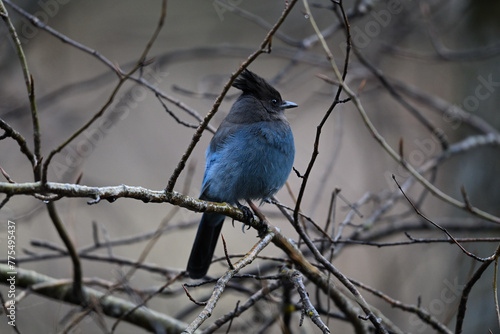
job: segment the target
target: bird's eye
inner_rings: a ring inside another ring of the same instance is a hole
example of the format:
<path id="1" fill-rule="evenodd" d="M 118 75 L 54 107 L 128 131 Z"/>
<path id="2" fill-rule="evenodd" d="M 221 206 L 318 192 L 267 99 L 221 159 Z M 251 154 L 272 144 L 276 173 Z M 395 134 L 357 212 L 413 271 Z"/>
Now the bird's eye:
<path id="1" fill-rule="evenodd" d="M 277 104 L 278 106 L 278 100 L 277 99 L 273 99 L 272 98 L 271 103 L 276 106 Z"/>

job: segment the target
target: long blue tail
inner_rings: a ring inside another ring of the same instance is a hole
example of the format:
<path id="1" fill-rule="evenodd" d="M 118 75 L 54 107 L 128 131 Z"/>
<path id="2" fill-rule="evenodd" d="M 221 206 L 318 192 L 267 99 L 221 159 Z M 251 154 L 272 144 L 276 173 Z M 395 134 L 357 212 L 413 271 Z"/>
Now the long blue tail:
<path id="1" fill-rule="evenodd" d="M 226 216 L 214 213 L 204 213 L 200 222 L 195 240 L 192 248 L 187 267 L 190 278 L 197 279 L 204 277 L 209 269 L 218 239 L 225 217 Z"/>

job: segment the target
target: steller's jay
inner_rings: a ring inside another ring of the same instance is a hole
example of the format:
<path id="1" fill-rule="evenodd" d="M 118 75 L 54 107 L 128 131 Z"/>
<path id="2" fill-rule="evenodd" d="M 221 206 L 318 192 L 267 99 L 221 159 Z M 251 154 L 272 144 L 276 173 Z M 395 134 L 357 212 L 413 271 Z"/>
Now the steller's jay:
<path id="1" fill-rule="evenodd" d="M 226 202 L 248 210 L 240 204 L 239 200 L 266 200 L 276 193 L 285 183 L 292 169 L 295 150 L 292 132 L 284 113 L 284 109 L 298 107 L 295 103 L 282 100 L 280 93 L 263 79 L 250 71 L 246 70 L 234 81 L 233 87 L 240 89 L 242 93 L 235 102 L 213 137 L 206 152 L 206 166 L 200 199 L 215 202 Z M 214 213 L 204 213 L 201 220 L 188 262 L 187 269 L 190 277 L 196 279 L 204 277 L 209 269 L 225 216 Z"/>

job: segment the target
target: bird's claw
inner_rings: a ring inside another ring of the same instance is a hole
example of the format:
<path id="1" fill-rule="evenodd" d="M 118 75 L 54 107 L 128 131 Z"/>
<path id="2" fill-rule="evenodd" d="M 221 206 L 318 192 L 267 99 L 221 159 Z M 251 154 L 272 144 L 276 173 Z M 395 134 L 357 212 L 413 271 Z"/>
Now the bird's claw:
<path id="1" fill-rule="evenodd" d="M 249 224 L 248 227 L 246 224 L 242 224 L 242 232 L 245 233 L 245 226 L 247 226 L 246 231 L 247 229 L 248 231 L 251 227 Z"/>
<path id="2" fill-rule="evenodd" d="M 244 218 L 244 223 L 248 225 L 249 223 L 253 221 L 253 216 L 254 216 L 252 211 L 250 208 L 239 203 L 236 203 L 238 208 L 239 209 L 243 212 Z"/>

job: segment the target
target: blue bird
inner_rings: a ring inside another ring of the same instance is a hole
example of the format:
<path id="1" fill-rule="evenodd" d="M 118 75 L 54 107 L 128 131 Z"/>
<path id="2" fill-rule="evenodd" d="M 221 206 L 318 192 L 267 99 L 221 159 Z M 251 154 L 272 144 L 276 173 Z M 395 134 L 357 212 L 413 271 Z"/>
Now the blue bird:
<path id="1" fill-rule="evenodd" d="M 292 169 L 295 151 L 293 135 L 289 124 L 284 114 L 284 109 L 298 107 L 295 103 L 282 100 L 280 93 L 263 79 L 250 71 L 245 70 L 234 82 L 233 87 L 240 89 L 242 93 L 235 102 L 213 137 L 206 152 L 206 166 L 200 199 L 215 202 L 226 202 L 244 209 L 240 202 L 242 200 L 267 200 L 277 192 L 285 183 Z M 204 213 L 201 220 L 188 262 L 187 270 L 191 278 L 196 279 L 204 277 L 209 269 L 225 216 L 214 213 Z"/>

